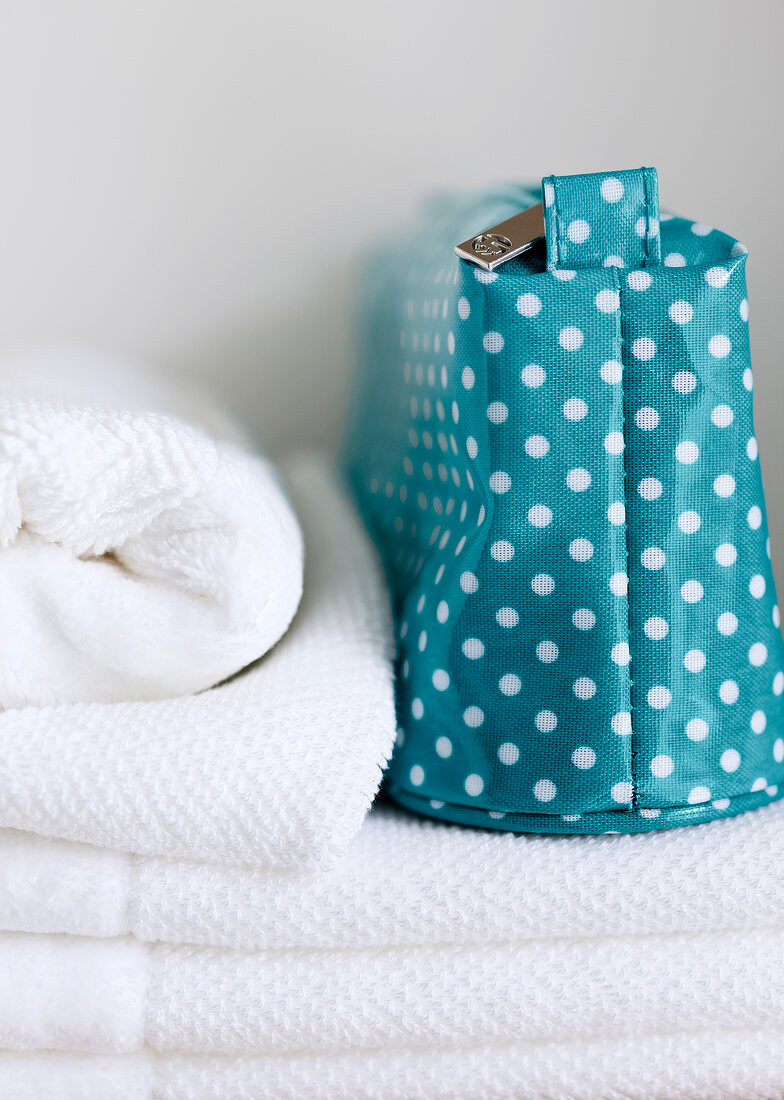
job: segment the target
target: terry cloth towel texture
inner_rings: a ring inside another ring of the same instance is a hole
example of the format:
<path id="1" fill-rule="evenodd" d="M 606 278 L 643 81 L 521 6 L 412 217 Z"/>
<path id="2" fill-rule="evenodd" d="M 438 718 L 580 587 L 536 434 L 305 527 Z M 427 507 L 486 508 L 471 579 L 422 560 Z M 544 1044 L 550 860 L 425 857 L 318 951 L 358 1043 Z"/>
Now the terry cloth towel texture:
<path id="1" fill-rule="evenodd" d="M 99 938 L 133 936 L 143 941 L 265 951 L 322 948 L 330 950 L 417 946 L 487 944 L 511 941 L 575 941 L 589 938 L 719 934 L 739 930 L 784 930 L 784 804 L 699 827 L 664 831 L 656 838 L 611 835 L 553 840 L 538 835 L 499 835 L 420 819 L 381 803 L 330 868 L 311 875 L 252 865 L 233 866 L 130 855 L 81 844 L 53 841 L 15 830 L 0 829 L 0 930 L 25 933 L 62 933 Z"/>
<path id="2" fill-rule="evenodd" d="M 443 1100 L 780 1100 L 784 1065 L 784 1047 L 777 1032 L 710 1031 L 581 1043 L 552 1041 L 532 1044 L 475 1045 L 436 1049 L 407 1049 L 284 1057 L 154 1056 L 136 1055 L 100 1056 L 53 1053 L 24 1055 L 0 1055 L 0 1100 L 201 1100 Z"/>
<path id="3" fill-rule="evenodd" d="M 490 1098 L 780 1098 L 784 1093 L 784 806 L 777 804 L 752 814 L 660 834 L 569 838 L 487 833 L 411 818 L 404 811 L 377 807 L 331 868 L 309 873 L 121 856 L 82 845 L 46 841 L 6 830 L 0 841 L 0 926 L 0 969 L 11 977 L 0 1000 L 0 1066 L 19 1090 L 4 1095 L 42 1097 L 60 1073 L 65 1097 L 127 1096 L 147 1100 L 198 1100 L 217 1097 Z"/>
<path id="4" fill-rule="evenodd" d="M 374 550 L 332 471 L 319 459 L 295 458 L 283 466 L 285 481 L 302 522 L 307 550 L 306 592 L 293 625 L 274 651 L 228 682 L 196 696 L 142 703 L 80 704 L 0 712 L 0 826 L 137 854 L 229 864 L 314 867 L 334 857 L 357 831 L 376 792 L 395 737 L 388 597 Z"/>
<path id="5" fill-rule="evenodd" d="M 167 392 L 144 375 L 88 354 L 54 351 L 16 356 L 0 364 L 0 709 L 77 703 L 151 700 L 191 694 L 214 685 L 259 658 L 281 637 L 292 619 L 302 592 L 302 544 L 298 524 L 273 467 L 207 410 Z"/>

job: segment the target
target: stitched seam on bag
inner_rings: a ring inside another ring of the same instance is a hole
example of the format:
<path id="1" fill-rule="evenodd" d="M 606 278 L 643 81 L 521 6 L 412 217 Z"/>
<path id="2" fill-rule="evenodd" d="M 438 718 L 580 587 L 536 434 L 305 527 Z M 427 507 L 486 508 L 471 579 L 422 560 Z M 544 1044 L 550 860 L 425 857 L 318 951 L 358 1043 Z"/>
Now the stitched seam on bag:
<path id="1" fill-rule="evenodd" d="M 636 764 L 638 753 L 633 690 L 634 678 L 633 674 L 634 658 L 632 651 L 631 581 L 629 533 L 631 502 L 628 491 L 629 473 L 627 462 L 628 446 L 625 444 L 623 451 L 623 493 L 626 512 L 624 526 L 626 589 L 627 617 L 627 643 L 629 647 L 630 660 L 628 666 L 629 711 L 630 717 L 630 773 L 632 789 L 632 799 L 629 809 L 634 810 L 638 807 L 639 795 Z M 621 409 L 623 438 L 626 443 L 626 384 L 625 377 L 627 369 L 624 353 L 623 316 L 623 304 L 626 294 L 621 285 L 621 280 L 616 270 L 619 297 L 621 305 L 618 314 L 618 327 L 619 355 L 622 366 L 621 379 Z"/>
<path id="2" fill-rule="evenodd" d="M 481 504 L 485 509 L 484 536 L 480 545 L 484 547 L 491 541 L 495 511 L 495 494 L 490 491 L 486 479 L 480 475 L 480 470 L 475 466 L 476 486 L 481 488 Z M 488 284 L 480 284 L 481 320 L 480 331 L 487 331 L 489 326 L 487 320 L 495 287 L 492 282 Z M 482 346 L 483 351 L 481 376 L 484 384 L 483 402 L 486 409 L 489 403 L 489 380 L 494 376 L 490 368 L 490 353 Z M 495 467 L 492 461 L 490 441 L 491 437 L 488 418 L 484 415 L 481 419 L 483 435 L 482 437 L 483 449 L 481 453 L 490 456 L 487 474 Z M 461 260 L 461 273 L 464 265 Z M 474 464 L 476 459 L 471 459 Z"/>
<path id="3" fill-rule="evenodd" d="M 552 176 L 553 196 L 553 208 L 555 232 L 554 233 L 554 249 L 555 255 L 552 267 L 559 268 L 561 263 L 561 216 L 559 212 L 558 193 L 558 177 Z"/>
<path id="4" fill-rule="evenodd" d="M 715 813 L 710 802 L 695 804 L 676 803 L 656 808 L 660 809 L 659 826 L 646 825 L 634 831 L 639 832 L 672 827 L 671 824 L 665 824 L 673 813 L 698 811 L 693 814 L 694 820 L 706 821 L 714 819 Z M 438 821 L 450 820 L 443 816 L 429 812 L 425 807 L 431 801 L 429 797 L 388 780 L 385 783 L 385 792 L 393 800 L 408 808 L 407 802 L 422 803 L 414 810 Z M 755 792 L 741 793 L 728 797 L 734 814 L 784 799 L 784 792 L 770 798 L 763 790 Z M 610 816 L 616 824 L 633 812 L 629 806 L 615 809 L 584 811 L 579 817 L 589 820 Z M 510 810 L 501 812 L 505 818 L 523 819 L 527 825 L 534 819 L 544 819 L 559 820 L 561 815 Z M 446 799 L 443 808 L 472 811 L 477 814 L 485 812 L 478 807 Z M 495 826 L 479 821 L 469 823 L 476 824 L 483 828 L 498 828 L 502 830 L 523 832 L 527 829 L 510 829 L 506 826 Z M 572 835 L 571 831 L 553 830 L 561 835 Z M 694 822 L 680 821 L 675 825 L 686 825 Z M 702 817 L 699 813 L 706 813 L 708 817 Z M 767 796 L 768 802 L 762 802 Z"/>
<path id="5" fill-rule="evenodd" d="M 630 661 L 629 666 L 629 699 L 631 722 L 630 742 L 632 797 L 631 808 L 635 810 L 639 808 L 640 797 L 637 764 L 639 753 L 639 740 L 636 727 L 636 718 L 634 704 L 634 657 L 632 653 L 632 623 L 631 600 L 632 587 L 631 574 L 631 558 L 628 529 L 629 516 L 627 515 L 626 535 L 627 607 Z M 640 171 L 642 181 L 646 230 L 645 234 L 643 266 L 647 268 L 650 264 L 650 204 L 648 170 L 644 166 Z M 627 483 L 629 479 L 629 473 L 627 456 L 628 448 L 624 447 L 624 498 L 631 507 L 631 502 L 627 493 Z M 623 345 L 623 295 L 621 299 L 620 321 L 621 361 L 624 364 Z M 624 378 L 626 368 L 625 363 L 622 375 L 622 382 L 624 402 L 624 438 L 626 433 L 626 392 Z"/>
<path id="6" fill-rule="evenodd" d="M 650 239 L 651 235 L 650 208 L 650 201 L 648 187 L 648 170 L 642 167 L 641 172 L 643 190 L 645 222 L 646 228 L 644 250 L 644 261 L 643 266 L 648 268 L 650 257 Z"/>

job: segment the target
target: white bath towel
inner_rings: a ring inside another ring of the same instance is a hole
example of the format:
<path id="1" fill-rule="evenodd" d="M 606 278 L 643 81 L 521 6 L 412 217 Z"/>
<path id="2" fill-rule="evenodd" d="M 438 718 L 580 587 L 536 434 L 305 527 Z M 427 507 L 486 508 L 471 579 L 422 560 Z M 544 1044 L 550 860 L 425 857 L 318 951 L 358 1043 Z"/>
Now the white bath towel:
<path id="1" fill-rule="evenodd" d="M 280 638 L 292 619 L 302 592 L 302 548 L 299 527 L 272 466 L 250 449 L 214 430 L 219 418 L 165 392 L 137 371 L 119 371 L 91 357 L 53 351 L 0 361 L 0 687 L 0 709 L 92 702 L 158 699 L 190 694 L 212 686 L 256 660 Z"/>
<path id="2" fill-rule="evenodd" d="M 0 830 L 0 930 L 106 937 L 132 935 L 145 942 L 191 943 L 240 949 L 351 948 L 636 936 L 784 928 L 784 802 L 696 827 L 633 835 L 580 836 L 520 835 L 462 828 L 413 816 L 392 806 L 378 806 L 330 869 L 306 875 L 262 867 L 220 865 L 139 856 L 43 838 L 14 830 Z"/>
<path id="3" fill-rule="evenodd" d="M 142 703 L 81 704 L 0 712 L 0 824 L 50 837 L 58 837 L 128 852 L 234 864 L 315 866 L 334 857 L 358 829 L 376 791 L 395 738 L 388 598 L 377 558 L 334 474 L 321 460 L 296 460 L 284 467 L 296 511 L 301 515 L 307 550 L 306 592 L 294 624 L 273 652 L 227 683 L 193 697 Z"/>
<path id="4" fill-rule="evenodd" d="M 430 1100 L 504 1096 L 578 1100 L 617 1096 L 771 1097 L 784 1096 L 784 894 L 780 872 L 784 839 L 781 805 L 697 827 L 636 836 L 566 837 L 504 835 L 422 821 L 390 807 L 373 812 L 332 869 L 303 873 L 131 858 L 84 846 L 44 841 L 7 831 L 0 846 L 0 924 L 28 930 L 0 937 L 0 970 L 8 979 L 0 1001 L 0 1048 L 20 1051 L 5 1061 L 14 1080 L 43 1080 L 63 1064 L 89 1098 L 92 1076 L 117 1078 L 117 1095 L 190 1100 L 219 1096 L 367 1098 L 417 1095 Z M 42 1050 L 63 1049 L 95 1056 L 63 1063 Z M 679 1093 L 691 1063 L 700 1091 Z M 244 943 L 245 947 L 192 946 L 198 942 Z M 475 1075 L 460 1088 L 460 1072 Z M 79 935 L 30 934 L 65 930 Z"/>
<path id="5" fill-rule="evenodd" d="M 148 946 L 131 937 L 112 939 L 15 934 L 0 935 L 0 1049 L 22 1051 L 56 1049 L 113 1055 L 148 1049 L 163 1053 L 273 1055 L 505 1042 L 614 1040 L 713 1029 L 777 1030 L 784 1043 L 784 930 L 704 934 L 395 948 L 248 952 L 182 945 Z"/>
<path id="6" fill-rule="evenodd" d="M 254 1057 L 120 1055 L 107 1057 L 49 1052 L 26 1055 L 0 1054 L 0 1100 L 367 1100 L 551 1100 L 781 1100 L 784 1075 L 784 1045 L 778 1032 L 732 1030 L 644 1036 L 629 1040 L 463 1045 L 438 1049 L 408 1048 L 368 1052 L 349 1051 L 326 1055 Z"/>

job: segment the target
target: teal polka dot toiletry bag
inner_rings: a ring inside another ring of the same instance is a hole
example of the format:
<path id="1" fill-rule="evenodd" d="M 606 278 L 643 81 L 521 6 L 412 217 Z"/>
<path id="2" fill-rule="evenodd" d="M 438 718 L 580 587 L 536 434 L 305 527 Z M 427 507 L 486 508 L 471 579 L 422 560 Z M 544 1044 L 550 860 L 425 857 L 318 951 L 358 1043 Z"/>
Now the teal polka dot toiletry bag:
<path id="1" fill-rule="evenodd" d="M 346 447 L 349 475 L 362 512 L 383 557 L 393 596 L 397 636 L 398 744 L 385 782 L 390 796 L 415 811 L 464 824 L 535 832 L 634 832 L 699 822 L 755 808 L 784 794 L 784 662 L 752 408 L 744 246 L 703 223 L 659 214 L 656 172 L 643 170 L 545 179 L 541 194 L 522 185 L 434 200 L 365 266 L 361 282 L 359 361 Z"/>

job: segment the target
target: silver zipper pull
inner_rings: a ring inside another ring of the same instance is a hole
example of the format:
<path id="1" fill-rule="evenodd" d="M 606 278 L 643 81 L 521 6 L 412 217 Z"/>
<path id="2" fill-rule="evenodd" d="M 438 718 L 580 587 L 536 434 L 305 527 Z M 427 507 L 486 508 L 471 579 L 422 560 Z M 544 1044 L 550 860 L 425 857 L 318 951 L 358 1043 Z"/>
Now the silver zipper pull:
<path id="1" fill-rule="evenodd" d="M 456 246 L 455 251 L 458 256 L 489 271 L 528 250 L 537 241 L 545 237 L 545 225 L 543 208 L 541 203 L 523 211 L 509 219 Z"/>

